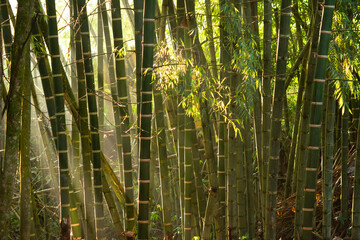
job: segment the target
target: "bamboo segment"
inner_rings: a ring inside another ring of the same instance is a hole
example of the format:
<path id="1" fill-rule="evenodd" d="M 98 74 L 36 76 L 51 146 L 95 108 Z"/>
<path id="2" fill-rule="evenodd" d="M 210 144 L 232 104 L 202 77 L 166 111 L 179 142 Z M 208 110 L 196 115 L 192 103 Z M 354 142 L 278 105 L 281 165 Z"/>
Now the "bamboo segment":
<path id="1" fill-rule="evenodd" d="M 70 229 L 70 210 L 69 191 L 70 181 L 68 163 L 68 154 L 66 130 L 64 100 L 63 80 L 62 77 L 59 45 L 58 38 L 58 33 L 55 0 L 47 0 L 46 5 L 48 18 L 49 44 L 49 50 L 51 55 L 52 71 L 55 101 L 56 108 L 55 108 L 57 127 L 57 149 L 59 158 L 60 172 L 61 207 L 62 216 L 61 217 L 61 224 L 69 227 L 63 227 Z"/>
<path id="2" fill-rule="evenodd" d="M 117 101 L 119 112 L 115 119 L 120 120 L 120 129 L 122 148 L 122 155 L 124 167 L 124 172 L 126 211 L 126 230 L 130 231 L 134 231 L 135 224 L 134 207 L 133 173 L 131 149 L 130 129 L 129 112 L 127 89 L 127 80 L 124 60 L 125 56 L 123 38 L 120 5 L 118 1 L 113 1 L 112 6 L 112 20 L 114 40 L 114 49 L 116 49 L 115 59 L 116 63 L 117 95 L 118 96 Z"/>
<path id="3" fill-rule="evenodd" d="M 184 75 L 180 72 L 179 77 L 177 91 L 177 115 L 176 119 L 177 121 L 176 125 L 177 133 L 177 139 L 178 137 L 177 146 L 178 163 L 179 175 L 180 196 L 181 218 L 181 223 L 183 229 L 184 227 L 184 221 L 185 217 L 184 212 L 184 141 L 185 135 L 184 130 L 185 116 L 185 112 L 182 106 L 182 102 L 183 98 L 182 97 L 184 93 Z M 177 15 L 178 27 L 176 32 L 177 38 L 177 49 L 180 55 L 184 56 L 183 49 L 184 51 L 184 27 L 186 26 L 181 26 L 182 22 L 186 20 L 185 13 L 185 9 L 184 0 L 177 0 L 177 7 L 176 11 Z M 184 232 L 184 229 L 181 230 Z"/>
<path id="4" fill-rule="evenodd" d="M 331 224 L 332 218 L 333 196 L 332 192 L 333 184 L 332 185 L 333 178 L 333 172 L 334 150 L 334 135 L 335 113 L 335 108 L 334 91 L 335 86 L 331 83 L 327 82 L 328 93 L 326 102 L 327 104 L 325 132 L 325 155 L 323 158 L 323 203 L 324 201 L 323 210 L 323 239 L 331 240 Z"/>
<path id="5" fill-rule="evenodd" d="M 74 238 L 79 239 L 84 238 L 85 221 L 84 202 L 83 180 L 81 159 L 80 156 L 80 137 L 79 130 L 76 125 L 76 121 L 74 117 L 72 117 L 71 134 L 72 163 L 72 167 L 70 168 L 72 177 L 72 191 L 70 191 L 70 198 L 71 210 L 71 220 Z M 74 94 L 77 101 L 78 101 L 78 94 L 76 72 L 76 53 L 75 30 L 74 25 L 73 21 L 70 26 L 70 58 L 71 62 L 70 69 L 71 86 L 75 94 Z M 73 8 L 74 4 L 72 0 L 70 2 L 70 16 L 74 17 L 76 9 Z M 78 218 L 78 220 L 73 220 L 74 218 Z"/>
<path id="6" fill-rule="evenodd" d="M 245 172 L 246 178 L 247 200 L 247 224 L 248 222 L 247 233 L 248 233 L 250 238 L 254 238 L 255 236 L 256 223 L 255 220 L 255 188 L 252 177 L 253 175 L 253 163 L 252 154 L 251 137 L 251 133 L 247 131 L 243 131 L 242 134 L 244 136 L 245 158 Z M 250 129 L 250 119 L 245 119 L 244 122 L 244 128 L 246 129 Z"/>
<path id="7" fill-rule="evenodd" d="M 166 148 L 166 136 L 164 123 L 165 123 L 163 108 L 162 103 L 163 102 L 162 97 L 160 91 L 154 88 L 154 98 L 156 119 L 157 129 L 158 145 L 160 164 L 160 176 L 161 186 L 162 208 L 163 222 L 164 226 L 165 238 L 171 239 L 174 234 L 173 232 L 173 228 L 171 219 L 172 209 L 170 195 L 170 180 L 168 166 L 168 156 Z"/>
<path id="8" fill-rule="evenodd" d="M 248 222 L 247 224 L 247 212 L 246 208 L 247 204 L 246 185 L 245 162 L 245 153 L 244 144 L 241 138 L 237 138 L 236 141 L 236 150 L 237 148 L 236 161 L 237 165 L 236 167 L 237 195 L 238 218 L 238 223 L 239 235 L 242 236 L 246 235 Z"/>
<path id="9" fill-rule="evenodd" d="M 360 110 L 359 105 L 359 101 L 356 96 L 351 96 L 350 102 L 352 115 L 350 115 L 351 117 L 351 122 L 349 118 L 349 122 L 348 125 L 350 124 L 349 134 L 350 138 L 350 145 L 356 145 L 357 138 L 357 134 L 358 128 L 357 129 L 359 118 L 359 114 Z"/>
<path id="10" fill-rule="evenodd" d="M 211 12 L 211 4 L 210 0 L 206 0 L 205 3 L 206 16 L 207 32 L 207 38 L 209 41 L 209 46 L 211 65 L 212 75 L 214 79 L 218 79 L 218 74 L 216 58 L 216 54 L 214 42 L 213 32 L 213 28 Z"/>
<path id="11" fill-rule="evenodd" d="M 272 0 L 263 0 L 264 7 L 264 11 L 263 15 L 264 17 L 263 52 L 263 71 L 262 82 L 263 96 L 262 100 L 263 104 L 262 111 L 262 117 L 263 121 L 262 130 L 262 148 L 263 170 L 261 183 L 262 195 L 262 199 L 266 199 L 268 171 L 268 166 L 270 151 L 270 129 L 271 121 L 270 117 L 271 111 L 271 79 L 272 71 L 271 67 L 272 63 L 271 53 L 272 33 Z M 266 230 L 265 224 L 266 202 L 264 200 L 262 208 L 262 217 L 264 228 Z"/>
<path id="12" fill-rule="evenodd" d="M 277 50 L 276 78 L 275 82 L 273 102 L 273 109 L 271 117 L 271 132 L 270 155 L 268 167 L 267 194 L 267 206 L 265 239 L 275 239 L 276 235 L 276 210 L 277 188 L 280 151 L 280 141 L 281 125 L 283 102 L 283 98 L 286 97 L 285 92 L 285 83 L 288 48 L 290 30 L 291 10 L 291 0 L 283 0 L 281 6 L 280 28 L 279 33 L 279 37 Z"/>
<path id="13" fill-rule="evenodd" d="M 155 0 L 145 0 L 144 9 L 143 37 L 142 46 L 143 59 L 142 72 L 141 104 L 141 106 L 139 142 L 140 146 L 139 167 L 139 186 L 138 229 L 138 240 L 149 239 L 149 207 L 150 175 L 150 154 L 151 130 L 152 106 L 152 87 L 151 85 L 153 69 L 153 54 L 155 31 Z"/>
<path id="14" fill-rule="evenodd" d="M 348 137 L 348 128 L 349 110 L 345 107 L 343 109 L 341 123 L 342 128 L 341 143 L 341 216 L 345 219 L 349 218 L 348 217 L 348 193 L 349 189 L 348 182 L 348 148 L 349 144 Z"/>
<path id="15" fill-rule="evenodd" d="M 360 203 L 360 154 L 357 154 L 355 161 L 354 183 L 353 189 L 352 204 L 352 231 L 351 233 L 352 239 L 356 239 L 360 238 Z M 358 131 L 357 141 L 356 148 L 359 153 L 360 151 L 360 137 L 359 135 L 360 131 Z M 358 129 L 360 129 L 360 120 L 359 122 Z"/>
<path id="16" fill-rule="evenodd" d="M 296 192 L 297 194 L 295 210 L 294 231 L 294 237 L 299 238 L 301 234 L 302 230 L 303 199 L 304 199 L 305 171 L 306 162 L 305 157 L 307 153 L 308 140 L 310 115 L 311 99 L 313 88 L 313 81 L 315 72 L 316 64 L 316 57 L 310 52 L 317 52 L 318 47 L 319 25 L 321 18 L 318 9 L 317 10 L 318 1 L 314 0 L 312 3 L 312 9 L 311 36 L 311 48 L 309 52 L 308 59 L 309 59 L 306 77 L 306 81 L 303 104 L 302 116 L 300 128 L 299 140 L 296 167 L 297 174 L 296 183 Z"/>
<path id="17" fill-rule="evenodd" d="M 134 0 L 134 13 L 135 39 L 135 44 L 136 66 L 135 72 L 136 76 L 136 85 L 137 103 L 138 129 L 140 126 L 140 108 L 141 92 L 140 94 L 142 83 L 141 84 L 142 74 L 142 46 L 143 24 L 143 14 L 144 0 Z"/>
<path id="18" fill-rule="evenodd" d="M 111 215 L 112 220 L 118 235 L 122 237 L 121 239 L 125 238 L 123 236 L 123 234 L 124 230 L 122 226 L 123 226 L 118 211 L 116 207 L 115 202 L 112 195 L 110 191 L 110 186 L 109 188 L 108 182 L 104 176 L 104 174 L 102 174 L 103 190 L 104 196 L 107 203 L 108 209 Z"/>
<path id="19" fill-rule="evenodd" d="M 233 159 L 230 160 L 226 153 L 226 148 L 225 143 L 228 137 L 226 125 L 224 116 L 220 114 L 218 122 L 218 130 L 219 134 L 218 139 L 217 166 L 217 173 L 219 189 L 218 191 L 217 214 L 216 218 L 217 220 L 216 229 L 217 236 L 216 234 L 217 239 L 224 239 L 227 234 L 226 229 L 227 224 L 230 220 L 233 224 L 233 228 L 237 223 L 231 219 L 227 219 L 228 213 L 234 213 L 234 203 L 235 204 L 233 196 L 232 200 L 233 204 L 232 204 L 230 209 L 228 209 L 229 205 L 229 199 L 227 199 L 226 192 L 229 192 L 229 189 L 227 189 L 226 184 L 228 180 L 226 177 L 229 172 L 227 172 L 225 167 L 228 160 L 234 163 Z M 228 26 L 230 23 L 230 19 L 224 17 L 228 14 L 224 11 L 229 3 L 229 1 L 220 0 L 219 2 L 220 6 L 220 15 L 224 16 L 220 20 L 220 64 L 221 64 L 219 84 L 223 82 L 229 85 L 230 73 L 230 62 L 231 57 L 229 49 L 229 33 L 225 30 L 225 26 Z M 231 152 L 234 152 L 233 141 L 232 144 L 232 148 Z M 234 188 L 231 192 L 235 194 Z M 228 101 L 228 99 L 223 99 L 223 101 Z M 233 135 L 235 134 L 232 129 Z"/>
<path id="20" fill-rule="evenodd" d="M 192 186 L 195 186 L 194 183 L 192 149 L 192 123 L 193 121 L 189 115 L 185 115 L 184 131 L 184 233 L 183 238 L 186 240 L 191 240 L 193 227 L 192 226 L 192 217 L 195 215 L 192 211 L 192 200 L 197 200 L 192 198 Z M 184 84 L 185 88 L 185 92 L 184 97 L 188 96 L 191 92 L 191 66 L 187 63 L 186 67 L 185 80 Z M 185 54 L 185 58 L 188 63 L 191 57 L 191 44 L 189 35 L 185 34 L 184 36 Z"/>
<path id="21" fill-rule="evenodd" d="M 85 216 L 85 230 L 84 228 L 86 238 L 91 240 L 96 239 L 95 219 L 94 212 L 94 202 L 92 178 L 91 162 L 92 160 L 91 151 L 91 147 L 88 139 L 90 135 L 88 127 L 88 113 L 87 109 L 86 86 L 86 82 L 84 72 L 84 66 L 80 36 L 78 29 L 78 25 L 74 26 L 75 35 L 76 53 L 76 59 L 78 99 L 79 110 L 78 114 L 80 119 L 79 123 L 77 126 L 79 130 L 80 134 L 81 146 L 81 151 L 83 166 L 84 190 Z M 73 6 L 74 18 L 77 18 L 78 14 L 76 0 L 73 0 Z"/>
<path id="22" fill-rule="evenodd" d="M 106 58 L 108 65 L 108 70 L 110 82 L 110 90 L 112 98 L 113 113 L 114 115 L 116 139 L 117 153 L 119 164 L 120 170 L 121 170 L 119 175 L 120 181 L 123 186 L 124 183 L 124 175 L 123 171 L 124 167 L 123 158 L 122 154 L 123 150 L 121 127 L 120 110 L 119 111 L 120 106 L 118 96 L 118 90 L 115 73 L 115 69 L 112 52 L 113 52 L 109 28 L 107 10 L 106 11 L 105 1 L 101 0 L 100 5 L 102 16 L 102 21 L 103 23 L 106 46 Z M 118 8 L 114 7 L 112 13 L 118 11 Z M 121 19 L 114 16 L 112 19 Z M 116 25 L 116 29 L 118 29 L 117 23 Z M 115 0 L 114 3 L 118 3 Z M 114 37 L 117 39 L 119 37 Z"/>
<path id="23" fill-rule="evenodd" d="M 227 200 L 226 204 L 227 214 L 226 213 L 227 221 L 227 225 L 228 231 L 227 236 L 228 234 L 229 239 L 239 239 L 239 233 L 237 228 L 238 226 L 237 219 L 238 221 L 237 212 L 238 214 L 237 205 L 237 197 L 236 164 L 236 160 L 235 162 L 237 152 L 236 147 L 236 141 L 235 130 L 233 126 L 229 126 L 228 129 L 227 159 L 226 166 L 227 164 L 226 193 L 226 200 Z M 234 73 L 232 73 L 230 86 L 231 90 L 231 95 L 235 94 L 235 86 L 233 78 L 237 78 Z M 230 109 L 232 116 L 231 122 L 235 120 L 235 102 L 231 101 L 230 105 Z"/>
<path id="24" fill-rule="evenodd" d="M 102 16 L 102 12 L 104 9 L 104 4 L 102 4 L 101 0 L 98 0 L 97 2 L 99 6 L 97 9 L 97 55 L 98 53 L 97 60 L 97 78 L 98 88 L 97 95 L 98 105 L 99 125 L 100 135 L 99 133 L 100 141 L 100 145 L 103 149 L 104 135 L 104 95 L 105 91 L 104 86 L 104 26 Z M 106 7 L 105 9 L 105 14 L 106 12 Z"/>
<path id="25" fill-rule="evenodd" d="M 311 103 L 310 122 L 309 127 L 310 129 L 306 173 L 305 191 L 303 221 L 302 233 L 301 238 L 304 239 L 310 239 L 312 236 L 312 231 L 314 220 L 314 211 L 316 196 L 316 181 L 318 161 L 320 151 L 319 147 L 320 141 L 320 134 L 321 126 L 320 122 L 321 118 L 321 114 L 323 86 L 325 81 L 325 76 L 327 63 L 332 21 L 333 13 L 335 6 L 335 0 L 326 0 L 323 6 L 323 11 L 318 52 L 316 56 L 316 69 L 314 81 L 314 89 Z"/>

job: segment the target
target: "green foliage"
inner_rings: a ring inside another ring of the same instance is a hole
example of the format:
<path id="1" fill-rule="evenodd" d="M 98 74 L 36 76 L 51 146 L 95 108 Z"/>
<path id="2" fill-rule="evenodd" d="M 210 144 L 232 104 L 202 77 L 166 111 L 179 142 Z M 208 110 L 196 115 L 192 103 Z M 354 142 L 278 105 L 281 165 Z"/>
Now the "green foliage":
<path id="1" fill-rule="evenodd" d="M 39 40 L 40 36 L 36 36 L 32 35 L 31 38 L 31 44 L 34 46 L 33 51 L 35 55 L 39 54 L 44 55 L 46 54 L 46 50 L 44 44 L 43 46 L 43 41 Z"/>
<path id="2" fill-rule="evenodd" d="M 344 3 L 337 6 L 339 10 L 334 13 L 334 31 L 333 35 L 334 41 L 331 42 L 329 54 L 329 63 L 328 67 L 330 78 L 334 80 L 336 98 L 339 101 L 340 107 L 348 107 L 351 93 L 358 97 L 360 96 L 357 72 L 358 73 L 360 69 L 360 63 L 358 57 L 360 37 L 358 33 L 360 30 L 360 23 L 355 19 L 359 16 L 353 14 L 353 9 L 359 8 L 360 5 L 357 1 L 339 1 Z"/>

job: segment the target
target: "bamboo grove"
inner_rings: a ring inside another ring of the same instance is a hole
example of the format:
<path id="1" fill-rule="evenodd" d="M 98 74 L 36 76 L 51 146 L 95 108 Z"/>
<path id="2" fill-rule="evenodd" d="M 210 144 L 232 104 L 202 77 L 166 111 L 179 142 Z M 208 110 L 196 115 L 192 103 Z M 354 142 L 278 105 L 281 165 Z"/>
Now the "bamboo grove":
<path id="1" fill-rule="evenodd" d="M 356 0 L 217 0 L 62 0 L 0 0 L 1 35 L 0 134 L 0 239 L 188 239 L 360 239 L 360 160 L 359 101 L 360 3 Z"/>

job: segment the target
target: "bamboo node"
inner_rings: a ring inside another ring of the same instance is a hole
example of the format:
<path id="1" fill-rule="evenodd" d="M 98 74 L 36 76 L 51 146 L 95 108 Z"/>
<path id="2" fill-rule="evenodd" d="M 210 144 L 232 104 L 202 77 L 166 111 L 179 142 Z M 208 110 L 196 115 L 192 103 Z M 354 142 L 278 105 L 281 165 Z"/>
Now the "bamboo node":
<path id="1" fill-rule="evenodd" d="M 312 189 L 306 188 L 303 190 L 306 192 L 316 192 L 316 189 Z"/>
<path id="2" fill-rule="evenodd" d="M 147 224 L 150 222 L 147 220 L 138 220 L 138 223 L 141 224 Z"/>
<path id="3" fill-rule="evenodd" d="M 324 5 L 324 8 L 335 9 L 335 5 Z"/>
<path id="4" fill-rule="evenodd" d="M 321 149 L 317 146 L 308 146 L 307 149 L 312 150 L 318 150 Z"/>
<path id="5" fill-rule="evenodd" d="M 311 102 L 311 105 L 315 105 L 322 106 L 323 104 L 323 102 Z"/>
<path id="6" fill-rule="evenodd" d="M 302 230 L 311 231 L 312 231 L 312 227 L 302 227 Z"/>
<path id="7" fill-rule="evenodd" d="M 316 128 L 321 128 L 322 125 L 320 124 L 309 124 L 309 127 Z"/>

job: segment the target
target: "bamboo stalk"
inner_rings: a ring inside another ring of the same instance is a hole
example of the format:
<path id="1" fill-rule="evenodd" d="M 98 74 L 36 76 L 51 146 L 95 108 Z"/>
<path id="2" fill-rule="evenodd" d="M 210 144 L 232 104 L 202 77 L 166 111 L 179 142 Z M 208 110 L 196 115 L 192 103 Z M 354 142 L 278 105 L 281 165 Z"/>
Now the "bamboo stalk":
<path id="1" fill-rule="evenodd" d="M 316 181 L 318 160 L 320 152 L 319 146 L 320 142 L 320 137 L 321 123 L 320 125 L 321 114 L 323 86 L 324 85 L 327 62 L 331 30 L 333 13 L 335 6 L 335 0 L 326 0 L 323 6 L 323 11 L 321 28 L 318 53 L 316 56 L 316 69 L 314 81 L 314 89 L 311 104 L 310 124 L 309 125 L 310 131 L 309 138 L 306 170 L 306 174 L 304 206 L 302 234 L 301 239 L 308 239 L 312 237 L 312 230 L 315 216 L 314 209 L 316 198 Z"/>
<path id="2" fill-rule="evenodd" d="M 149 239 L 149 224 L 150 176 L 150 155 L 151 131 L 152 105 L 152 88 L 151 84 L 153 68 L 153 55 L 155 27 L 155 0 L 145 0 L 144 7 L 143 40 L 142 43 L 143 63 L 142 68 L 141 106 L 139 142 L 140 147 L 139 166 L 139 187 L 138 226 L 138 240 Z"/>

